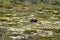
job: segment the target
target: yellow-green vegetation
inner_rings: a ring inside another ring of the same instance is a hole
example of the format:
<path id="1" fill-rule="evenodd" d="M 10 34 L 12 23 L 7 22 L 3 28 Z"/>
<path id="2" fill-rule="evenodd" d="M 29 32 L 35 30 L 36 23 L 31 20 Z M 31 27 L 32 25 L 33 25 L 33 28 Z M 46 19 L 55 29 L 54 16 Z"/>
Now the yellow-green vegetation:
<path id="1" fill-rule="evenodd" d="M 12 36 L 16 36 L 14 37 L 19 36 L 23 36 L 25 37 L 28 36 L 32 38 L 28 40 L 60 40 L 60 0 L 44 0 L 46 1 L 42 0 L 0 0 L 0 33 L 1 37 L 0 35 L 1 40 L 10 40 L 10 38 L 8 37 Z M 26 39 L 21 39 L 24 40 Z"/>

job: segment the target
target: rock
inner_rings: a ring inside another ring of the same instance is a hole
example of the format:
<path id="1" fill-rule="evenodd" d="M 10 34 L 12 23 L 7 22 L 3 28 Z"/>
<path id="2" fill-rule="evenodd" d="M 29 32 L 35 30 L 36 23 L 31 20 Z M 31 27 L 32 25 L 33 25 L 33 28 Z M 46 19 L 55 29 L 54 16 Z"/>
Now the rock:
<path id="1" fill-rule="evenodd" d="M 25 0 L 26 2 L 34 4 L 37 4 L 37 1 L 35 0 Z"/>
<path id="2" fill-rule="evenodd" d="M 17 39 L 17 37 L 13 36 L 9 36 L 9 38 L 13 40 Z"/>
<path id="3" fill-rule="evenodd" d="M 43 14 L 43 11 L 42 10 L 38 10 L 38 14 Z"/>
<path id="4" fill-rule="evenodd" d="M 37 34 L 44 35 L 53 35 L 53 32 L 51 31 L 39 30 L 37 30 Z"/>
<path id="5" fill-rule="evenodd" d="M 60 26 L 60 21 L 55 21 L 54 24 L 58 26 L 59 28 Z"/>
<path id="6" fill-rule="evenodd" d="M 17 36 L 16 40 L 21 40 L 26 38 L 22 36 Z"/>
<path id="7" fill-rule="evenodd" d="M 50 17 L 50 19 L 54 20 L 58 20 L 58 18 L 54 17 Z"/>

